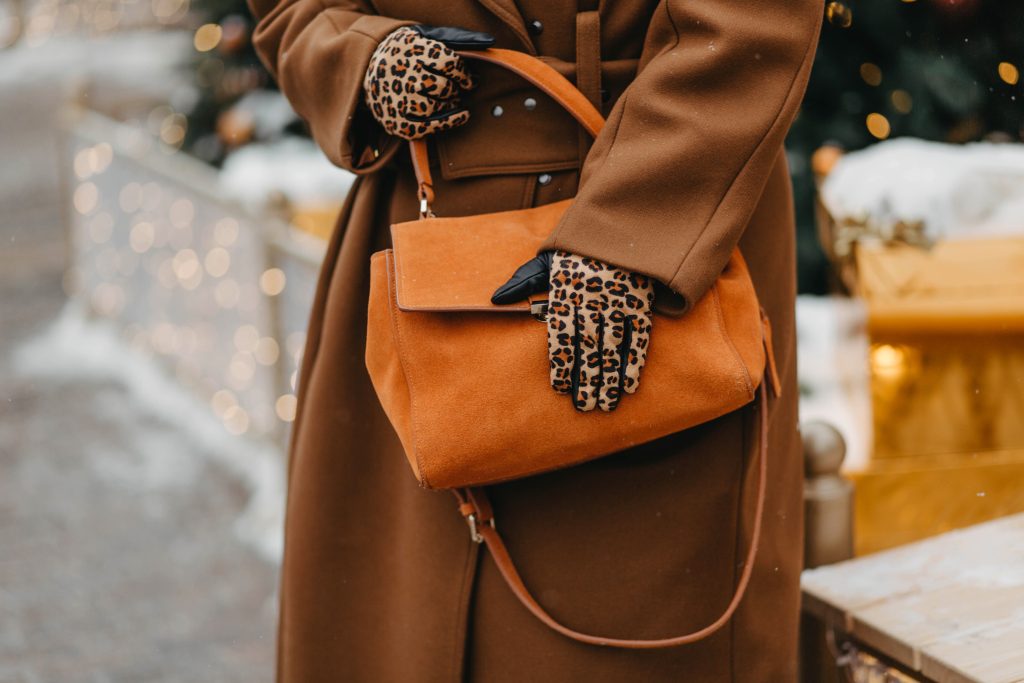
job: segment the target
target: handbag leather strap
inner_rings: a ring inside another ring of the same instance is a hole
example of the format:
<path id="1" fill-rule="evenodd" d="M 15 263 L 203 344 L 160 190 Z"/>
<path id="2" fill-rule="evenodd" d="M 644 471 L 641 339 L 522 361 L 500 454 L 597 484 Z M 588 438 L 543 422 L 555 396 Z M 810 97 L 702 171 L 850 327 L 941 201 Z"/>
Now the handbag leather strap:
<path id="1" fill-rule="evenodd" d="M 461 51 L 457 53 L 464 58 L 496 64 L 517 74 L 547 94 L 575 118 L 591 136 L 596 137 L 605 123 L 603 116 L 590 100 L 568 80 L 548 64 L 525 53 L 506 49 L 490 48 L 478 51 Z M 434 199 L 433 182 L 429 166 L 428 148 L 425 139 L 410 140 L 410 150 L 417 181 L 421 217 L 431 216 L 429 208 Z"/>
<path id="2" fill-rule="evenodd" d="M 473 539 L 484 544 L 490 553 L 500 574 L 515 596 L 534 616 L 551 629 L 577 642 L 593 645 L 635 650 L 660 649 L 680 646 L 701 640 L 715 633 L 730 621 L 742 600 L 750 581 L 760 542 L 767 487 L 767 449 L 768 415 L 767 385 L 771 378 L 765 377 L 758 390 L 759 434 L 756 455 L 759 461 L 757 492 L 751 540 L 745 557 L 742 571 L 730 601 L 719 617 L 700 629 L 683 635 L 659 639 L 624 639 L 598 636 L 579 632 L 559 622 L 546 611 L 533 596 L 522 579 L 494 523 L 494 512 L 483 488 L 473 488 L 453 490 L 459 504 L 459 510 L 468 521 Z"/>

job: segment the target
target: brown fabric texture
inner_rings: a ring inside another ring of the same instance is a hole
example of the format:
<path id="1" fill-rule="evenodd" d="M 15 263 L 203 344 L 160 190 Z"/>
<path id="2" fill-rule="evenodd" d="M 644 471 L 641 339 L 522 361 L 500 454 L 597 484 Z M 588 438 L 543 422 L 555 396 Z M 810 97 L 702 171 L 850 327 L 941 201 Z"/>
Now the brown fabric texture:
<path id="1" fill-rule="evenodd" d="M 793 304 L 795 288 L 792 201 L 781 136 L 797 112 L 821 20 L 820 0 L 629 0 L 600 6 L 601 80 L 608 125 L 581 166 L 578 125 L 542 94 L 496 66 L 471 65 L 480 85 L 466 99 L 471 121 L 437 139 L 434 212 L 444 217 L 547 205 L 576 195 L 581 168 L 587 187 L 557 236 L 558 247 L 664 280 L 692 302 L 720 273 L 737 241 L 772 326 L 783 394 L 770 410 L 769 481 L 761 547 L 746 596 L 729 626 L 701 643 L 662 651 L 625 652 L 580 645 L 552 632 L 524 609 L 468 534 L 449 494 L 421 490 L 410 472 L 399 439 L 377 401 L 364 365 L 370 254 L 389 246 L 388 225 L 416 218 L 416 184 L 402 141 L 389 139 L 362 104 L 361 78 L 380 39 L 406 23 L 461 26 L 495 34 L 498 46 L 538 54 L 571 79 L 576 57 L 576 5 L 542 0 L 377 0 L 253 0 L 257 48 L 331 160 L 360 173 L 327 251 L 311 319 L 291 454 L 286 548 L 283 571 L 278 679 L 286 682 L 581 681 L 794 681 L 803 478 L 797 436 Z M 576 467 L 488 488 L 503 536 L 523 578 L 550 613 L 571 627 L 610 636 L 654 638 L 694 630 L 716 618 L 730 599 L 750 537 L 756 475 L 746 458 L 752 437 L 746 409 L 683 432 Z"/>

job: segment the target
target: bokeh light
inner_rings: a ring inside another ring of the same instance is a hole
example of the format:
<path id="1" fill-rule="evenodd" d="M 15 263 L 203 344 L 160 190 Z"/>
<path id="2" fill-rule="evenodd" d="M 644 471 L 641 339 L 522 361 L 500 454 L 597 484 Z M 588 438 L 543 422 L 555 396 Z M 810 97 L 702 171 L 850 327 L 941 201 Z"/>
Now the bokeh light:
<path id="1" fill-rule="evenodd" d="M 872 113 L 867 116 L 866 123 L 868 130 L 872 136 L 881 140 L 889 137 L 891 130 L 890 122 L 885 116 L 879 113 Z"/>
<path id="2" fill-rule="evenodd" d="M 220 41 L 222 36 L 222 28 L 217 24 L 208 23 L 201 26 L 196 30 L 193 41 L 195 49 L 200 52 L 207 52 L 216 48 Z"/>

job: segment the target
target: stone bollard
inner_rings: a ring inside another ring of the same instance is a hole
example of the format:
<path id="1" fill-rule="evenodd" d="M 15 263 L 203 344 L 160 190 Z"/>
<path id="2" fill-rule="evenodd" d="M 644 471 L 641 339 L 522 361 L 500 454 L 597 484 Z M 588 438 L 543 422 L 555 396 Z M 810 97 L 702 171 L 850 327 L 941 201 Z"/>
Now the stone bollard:
<path id="1" fill-rule="evenodd" d="M 819 421 L 811 421 L 801 426 L 805 464 L 805 567 L 811 568 L 848 559 L 853 556 L 853 485 L 839 473 L 846 452 L 845 443 L 840 433 L 829 424 Z"/>

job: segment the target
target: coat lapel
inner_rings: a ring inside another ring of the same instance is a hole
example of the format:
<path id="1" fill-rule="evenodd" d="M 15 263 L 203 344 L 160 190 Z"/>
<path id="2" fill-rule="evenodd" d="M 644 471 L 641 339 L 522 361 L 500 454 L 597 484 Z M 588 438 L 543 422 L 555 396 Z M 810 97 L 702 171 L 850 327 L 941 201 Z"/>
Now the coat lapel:
<path id="1" fill-rule="evenodd" d="M 480 3 L 511 29 L 529 54 L 536 54 L 536 50 L 531 39 L 524 20 L 514 0 L 478 0 Z"/>

